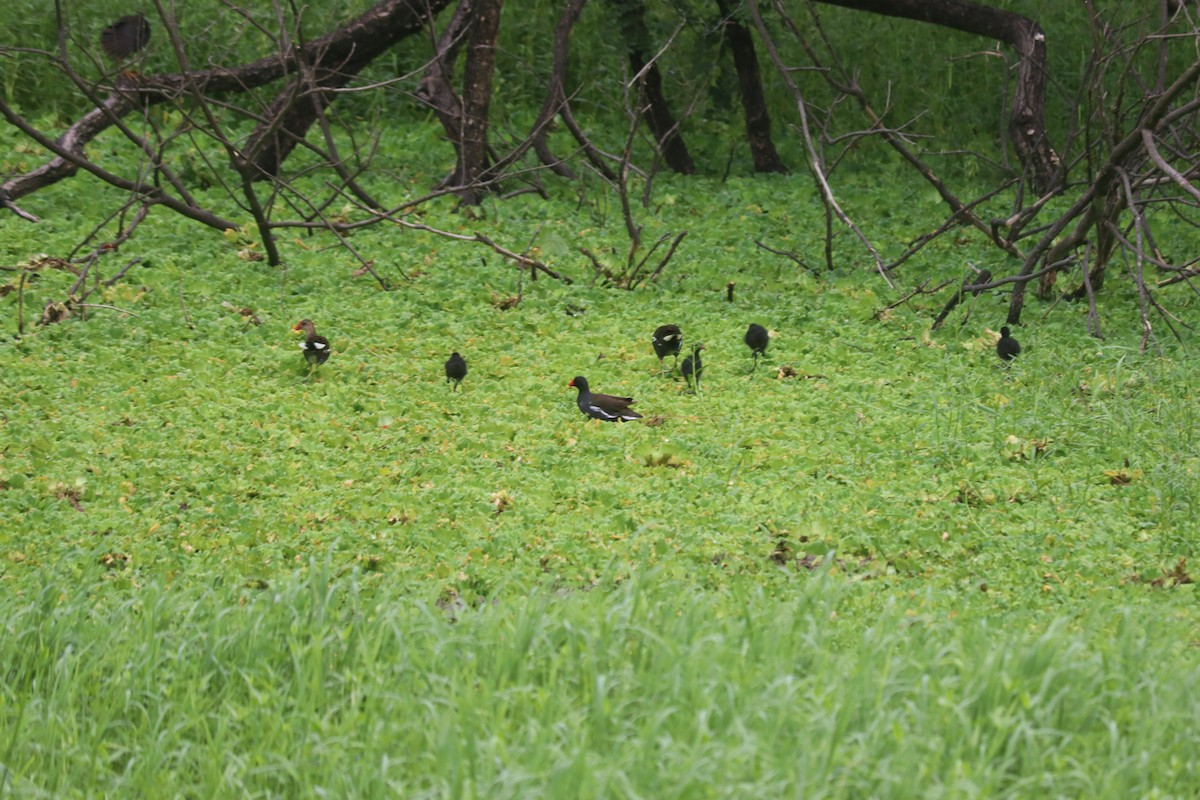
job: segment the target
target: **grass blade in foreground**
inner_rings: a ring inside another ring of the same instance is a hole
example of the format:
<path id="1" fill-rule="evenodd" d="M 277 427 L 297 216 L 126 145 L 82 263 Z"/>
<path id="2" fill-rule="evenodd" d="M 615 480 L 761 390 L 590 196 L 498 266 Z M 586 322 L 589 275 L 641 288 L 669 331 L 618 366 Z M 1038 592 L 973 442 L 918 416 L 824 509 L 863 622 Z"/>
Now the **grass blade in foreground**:
<path id="1" fill-rule="evenodd" d="M 4 599 L 0 662 L 7 665 L 0 701 L 0 731 L 11 732 L 25 713 L 10 759 L 14 796 L 366 796 L 523 798 L 796 796 L 911 797 L 914 789 L 951 796 L 1193 796 L 1200 789 L 1197 672 L 1182 621 L 1152 621 L 1116 608 L 1098 610 L 1088 626 L 1107 635 L 1082 636 L 1065 620 L 1038 631 L 1012 631 L 886 611 L 865 629 L 839 615 L 860 587 L 818 572 L 786 604 L 760 595 L 698 597 L 689 586 L 641 572 L 614 589 L 507 599 L 448 619 L 442 610 L 392 597 L 369 597 L 354 575 L 335 581 L 316 567 L 309 576 L 263 592 L 147 588 L 112 606 L 113 594 L 48 583 L 39 595 Z"/>

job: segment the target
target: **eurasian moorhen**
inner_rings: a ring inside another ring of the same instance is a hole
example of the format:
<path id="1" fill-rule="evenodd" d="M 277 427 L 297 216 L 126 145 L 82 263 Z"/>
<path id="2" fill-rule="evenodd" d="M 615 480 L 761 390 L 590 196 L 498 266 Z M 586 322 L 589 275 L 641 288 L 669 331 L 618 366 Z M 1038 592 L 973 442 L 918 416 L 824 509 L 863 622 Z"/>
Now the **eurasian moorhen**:
<path id="1" fill-rule="evenodd" d="M 453 382 L 453 391 L 457 390 L 459 384 L 467 374 L 467 364 L 464 358 L 455 350 L 445 364 L 445 374 L 448 382 Z"/>
<path id="2" fill-rule="evenodd" d="M 151 35 L 151 26 L 146 17 L 140 13 L 122 17 L 102 31 L 100 38 L 101 49 L 114 61 L 121 62 L 145 47 Z"/>
<path id="3" fill-rule="evenodd" d="M 681 349 L 683 337 L 681 330 L 678 325 L 670 324 L 657 327 L 653 334 L 651 342 L 655 353 L 659 360 L 660 372 L 662 368 L 662 362 L 666 355 L 675 355 L 675 365 L 678 361 L 678 356 Z"/>
<path id="4" fill-rule="evenodd" d="M 302 331 L 306 333 L 306 339 L 300 346 L 310 369 L 310 376 L 315 368 L 326 361 L 330 354 L 330 343 L 326 338 L 316 333 L 314 322 L 309 319 L 303 319 L 294 326 L 293 331 Z"/>
<path id="5" fill-rule="evenodd" d="M 587 379 L 581 376 L 575 376 L 568 385 L 578 389 L 577 405 L 584 414 L 595 419 L 606 421 L 624 421 L 642 418 L 641 415 L 627 408 L 634 403 L 633 398 L 615 396 L 603 394 L 595 394 L 590 391 Z"/>
<path id="6" fill-rule="evenodd" d="M 1011 361 L 1021 352 L 1021 347 L 1017 340 L 1011 336 L 1010 330 L 1007 326 L 1001 327 L 1001 335 L 996 344 L 996 351 L 999 358 L 1006 362 Z"/>
<path id="7" fill-rule="evenodd" d="M 765 352 L 769 343 L 769 335 L 767 329 L 757 323 L 751 323 L 744 337 L 744 341 L 751 350 L 754 358 L 754 365 L 752 372 L 756 370 L 758 357 Z"/>
<path id="8" fill-rule="evenodd" d="M 701 350 L 706 349 L 704 345 L 700 343 L 695 343 L 691 345 L 691 355 L 685 357 L 681 365 L 681 373 L 690 386 L 694 380 L 695 393 L 700 394 L 700 380 L 703 369 L 700 353 Z"/>

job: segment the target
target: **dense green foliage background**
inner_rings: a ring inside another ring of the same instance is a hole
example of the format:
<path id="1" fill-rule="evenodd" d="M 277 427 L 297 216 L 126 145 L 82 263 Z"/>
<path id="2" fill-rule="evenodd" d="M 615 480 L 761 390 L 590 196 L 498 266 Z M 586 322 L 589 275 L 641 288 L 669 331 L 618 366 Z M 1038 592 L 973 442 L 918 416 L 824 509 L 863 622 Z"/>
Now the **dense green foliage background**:
<path id="1" fill-rule="evenodd" d="M 980 160 L 951 157 L 937 164 L 941 169 L 995 172 L 989 161 L 1002 162 L 1011 55 L 981 38 L 907 21 L 817 4 L 816 11 L 839 58 L 855 72 L 877 110 L 891 108 L 887 120 L 915 135 L 950 137 L 927 141 L 929 154 L 975 145 L 988 157 Z M 662 58 L 667 93 L 678 111 L 695 103 L 695 111 L 682 127 L 702 171 L 721 174 L 733 143 L 742 139 L 741 110 L 729 53 L 721 46 L 716 3 L 697 0 L 649 3 L 647 22 L 658 43 L 665 42 L 681 22 L 686 23 Z M 541 103 L 552 54 L 551 35 L 561 9 L 557 3 L 540 0 L 510 0 L 504 5 L 492 117 L 497 131 L 522 137 Z M 576 116 L 599 130 L 615 125 L 618 138 L 625 122 L 620 85 L 627 72 L 623 43 L 613 33 L 614 8 L 608 2 L 592 2 L 573 31 L 570 81 Z M 1043 0 L 1001 0 L 989 4 L 1034 18 L 1047 33 L 1049 64 L 1047 122 L 1053 140 L 1061 145 L 1068 131 L 1081 123 L 1070 110 L 1093 43 L 1081 5 Z M 253 5 L 233 14 L 211 0 L 200 0 L 173 8 L 194 68 L 244 63 L 274 52 L 277 46 L 259 31 L 278 28 L 271 5 Z M 390 118 L 423 119 L 427 113 L 408 96 L 428 57 L 429 41 L 413 39 L 377 61 L 363 77 L 364 84 L 416 73 L 416 77 L 386 90 L 342 96 L 339 107 L 364 116 L 379 111 Z M 5 98 L 30 112 L 73 118 L 87 107 L 72 85 L 42 58 L 13 54 L 0 79 Z M 102 27 L 134 9 L 127 3 L 99 0 L 86 3 L 63 2 L 69 56 L 83 75 L 99 77 L 104 64 L 96 42 Z M 3 44 L 56 51 L 57 45 L 55 6 L 46 0 L 14 0 Z M 369 9 L 369 0 L 323 0 L 299 5 L 305 36 L 313 38 Z M 794 117 L 795 105 L 763 52 L 759 53 L 765 84 L 778 129 Z M 1126 29 L 1130 40 L 1152 28 L 1155 18 L 1137 3 L 1102 9 L 1112 27 Z M 146 71 L 174 71 L 178 68 L 160 30 L 142 65 Z M 800 78 L 806 99 L 819 110 L 834 100 L 825 82 L 813 72 Z M 788 64 L 801 66 L 808 62 L 791 36 L 779 29 L 776 40 Z M 794 137 L 778 135 L 784 158 L 797 169 L 805 157 Z M 836 132 L 862 129 L 862 119 L 851 109 L 833 124 Z M 819 42 L 817 29 L 801 7 L 792 16 L 807 34 Z M 862 158 L 887 157 L 875 141 L 867 140 L 860 149 Z M 738 171 L 750 171 L 744 145 L 734 163 Z"/>
<path id="2" fill-rule="evenodd" d="M 107 278 L 136 255 L 146 260 L 93 300 L 112 306 L 13 338 L 20 295 L 27 323 L 75 282 L 72 273 L 42 267 L 0 302 L 0 796 L 841 797 L 992 796 L 1187 797 L 1197 792 L 1195 540 L 1198 376 L 1190 342 L 1158 337 L 1142 356 L 1136 297 L 1116 279 L 1099 299 L 1105 341 L 1085 336 L 1081 305 L 1029 303 L 1018 362 L 1005 368 L 991 350 L 1008 298 L 1002 290 L 973 300 L 936 334 L 927 329 L 945 295 L 920 295 L 899 306 L 849 236 L 835 240 L 836 271 L 814 275 L 754 246 L 756 238 L 821 263 L 823 215 L 805 177 L 658 178 L 651 208 L 638 211 L 648 236 L 690 230 L 662 280 L 633 293 L 594 286 L 578 245 L 618 260 L 624 240 L 615 200 L 599 186 L 548 183 L 550 196 L 487 202 L 474 220 L 444 199 L 423 208 L 424 222 L 534 250 L 576 282 L 530 281 L 488 251 L 390 227 L 365 230 L 352 240 L 398 288 L 387 293 L 324 235 L 282 237 L 286 270 L 244 259 L 247 244 L 155 211 L 134 239 L 93 268 Z M 81 176 L 21 201 L 44 222 L 0 221 L 0 265 L 29 268 L 39 253 L 66 256 L 115 198 Z M 866 157 L 839 172 L 841 198 L 889 253 L 941 221 L 934 193 Z M 368 188 L 386 197 L 426 191 L 453 158 L 429 119 L 393 124 Z M 667 321 L 707 345 L 704 395 L 658 375 L 648 334 Z M 995 251 L 968 237 L 943 237 L 904 268 L 901 281 L 961 280 L 968 262 L 1006 272 Z M 602 392 L 629 393 L 657 424 L 595 425 L 579 414 L 566 381 L 581 373 Z M 309 382 L 291 326 L 312 317 L 335 353 Z M 740 337 L 751 320 L 777 333 L 756 374 Z M 41 157 L 4 129 L 5 173 L 26 169 Z M 450 393 L 440 367 L 453 348 L 471 363 L 461 392 Z M 1196 300 L 1181 283 L 1158 296 L 1190 323 Z M 1163 246 L 1183 252 L 1200 244 L 1184 226 L 1164 228 Z M 536 40 L 535 13 L 508 28 Z"/>

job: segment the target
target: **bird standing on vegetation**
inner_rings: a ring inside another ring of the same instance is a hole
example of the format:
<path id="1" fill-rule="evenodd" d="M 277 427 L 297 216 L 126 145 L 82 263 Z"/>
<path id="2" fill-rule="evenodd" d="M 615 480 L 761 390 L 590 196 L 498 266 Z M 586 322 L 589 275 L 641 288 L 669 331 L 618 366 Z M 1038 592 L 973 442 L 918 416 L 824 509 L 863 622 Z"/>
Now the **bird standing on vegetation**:
<path id="1" fill-rule="evenodd" d="M 679 326 L 672 324 L 659 326 L 653 333 L 651 341 L 654 351 L 659 360 L 660 372 L 662 368 L 662 362 L 666 355 L 675 355 L 675 364 L 678 364 L 678 356 L 682 347 L 683 336 Z"/>
<path id="2" fill-rule="evenodd" d="M 444 365 L 447 382 L 453 382 L 452 391 L 456 391 L 458 386 L 465 377 L 467 373 L 467 363 L 463 357 L 456 351 L 454 351 Z"/>
<path id="3" fill-rule="evenodd" d="M 700 353 L 700 351 L 706 349 L 704 345 L 700 343 L 694 343 L 691 347 L 692 353 L 683 360 L 680 370 L 685 379 L 691 386 L 694 381 L 694 389 L 697 394 L 700 394 L 700 380 L 703 369 Z"/>
<path id="4" fill-rule="evenodd" d="M 756 370 L 757 366 L 758 357 L 764 353 L 768 346 L 769 342 L 769 335 L 767 329 L 757 323 L 751 323 L 744 337 L 744 341 L 751 351 L 754 358 L 754 366 L 752 369 L 752 373 Z"/>
<path id="5" fill-rule="evenodd" d="M 101 49 L 115 62 L 121 62 L 144 48 L 148 42 L 151 34 L 151 27 L 146 17 L 140 14 L 125 16 L 103 29 L 100 38 Z"/>
<path id="6" fill-rule="evenodd" d="M 1018 341 L 1011 336 L 1010 330 L 1007 326 L 1001 327 L 1001 335 L 996 344 L 996 352 L 1000 359 L 1007 362 L 1012 361 L 1021 351 L 1021 347 Z"/>
<path id="7" fill-rule="evenodd" d="M 316 367 L 324 363 L 330 356 L 330 342 L 324 337 L 317 334 L 314 323 L 309 319 L 303 319 L 294 326 L 293 331 L 302 331 L 307 334 L 305 340 L 300 346 L 303 352 L 305 359 L 309 366 L 310 377 Z"/>
<path id="8" fill-rule="evenodd" d="M 641 418 L 641 415 L 627 408 L 634 403 L 633 398 L 591 393 L 587 379 L 581 376 L 576 376 L 567 385 L 578 389 L 577 405 L 584 414 L 595 419 L 606 421 L 626 421 Z"/>

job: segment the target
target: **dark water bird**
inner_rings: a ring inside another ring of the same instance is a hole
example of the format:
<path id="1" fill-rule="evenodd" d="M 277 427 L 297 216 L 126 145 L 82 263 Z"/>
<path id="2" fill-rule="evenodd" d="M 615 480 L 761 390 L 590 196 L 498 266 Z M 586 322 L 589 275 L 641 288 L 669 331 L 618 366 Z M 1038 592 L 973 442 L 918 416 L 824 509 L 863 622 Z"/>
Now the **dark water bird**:
<path id="1" fill-rule="evenodd" d="M 330 343 L 326 338 L 316 333 L 315 324 L 309 319 L 303 319 L 294 326 L 293 331 L 303 331 L 306 335 L 304 342 L 300 345 L 306 361 L 309 366 L 310 376 L 316 367 L 328 360 L 330 353 Z"/>
<path id="2" fill-rule="evenodd" d="M 584 414 L 595 419 L 606 421 L 625 421 L 642 418 L 641 415 L 627 408 L 634 403 L 633 398 L 594 393 L 590 391 L 587 379 L 581 376 L 576 376 L 567 385 L 578 389 L 577 405 Z"/>
<path id="3" fill-rule="evenodd" d="M 661 372 L 663 359 L 668 355 L 674 355 L 676 365 L 682 344 L 683 335 L 679 326 L 672 324 L 659 326 L 653 333 L 651 341 L 654 351 L 659 360 L 659 366 Z"/>
<path id="4" fill-rule="evenodd" d="M 769 343 L 769 335 L 767 329 L 757 323 L 751 323 L 744 337 L 744 341 L 751 351 L 754 358 L 754 365 L 752 372 L 757 369 L 757 363 L 759 356 L 763 354 L 767 348 Z"/>
<path id="5" fill-rule="evenodd" d="M 684 358 L 680 370 L 686 381 L 691 385 L 694 383 L 694 388 L 697 394 L 700 394 L 700 381 L 703 370 L 703 365 L 701 360 L 700 351 L 706 349 L 704 345 L 700 343 L 695 343 L 691 345 L 691 355 Z"/>
<path id="6" fill-rule="evenodd" d="M 996 351 L 999 358 L 1006 362 L 1011 361 L 1021 352 L 1021 347 L 1018 341 L 1011 336 L 1010 330 L 1007 326 L 1001 327 L 1001 335 L 996 344 Z"/>
<path id="7" fill-rule="evenodd" d="M 467 363 L 463 357 L 456 350 L 444 364 L 447 382 L 453 382 L 453 391 L 457 390 L 458 386 L 465 377 L 467 373 Z"/>
<path id="8" fill-rule="evenodd" d="M 146 17 L 140 13 L 122 17 L 102 31 L 100 38 L 101 49 L 114 61 L 123 61 L 144 48 L 148 42 L 151 34 L 151 26 Z"/>

